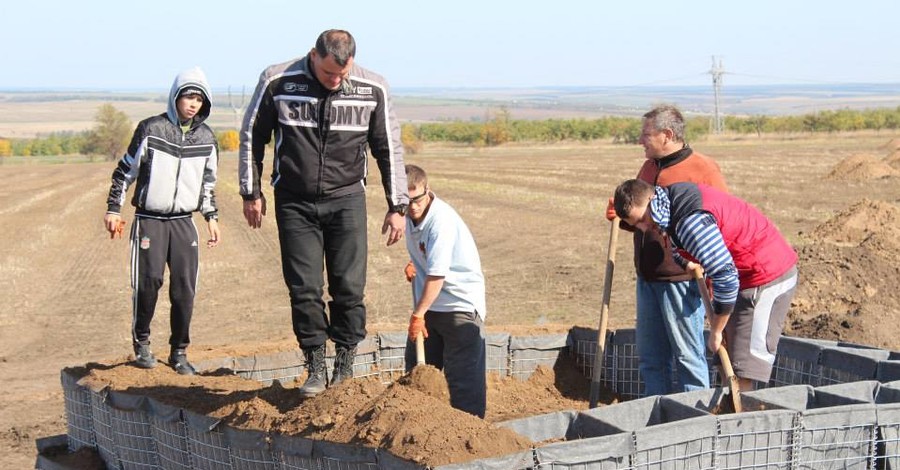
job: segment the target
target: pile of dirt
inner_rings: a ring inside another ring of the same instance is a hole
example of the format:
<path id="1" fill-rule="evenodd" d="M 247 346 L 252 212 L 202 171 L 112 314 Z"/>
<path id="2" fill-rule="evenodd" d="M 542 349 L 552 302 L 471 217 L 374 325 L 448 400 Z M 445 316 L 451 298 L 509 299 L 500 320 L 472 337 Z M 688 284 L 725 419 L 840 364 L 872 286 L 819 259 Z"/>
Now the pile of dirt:
<path id="1" fill-rule="evenodd" d="M 900 173 L 887 163 L 875 156 L 867 154 L 857 154 L 849 157 L 839 162 L 827 176 L 827 179 L 835 181 L 863 181 L 893 177 L 900 175 Z"/>
<path id="2" fill-rule="evenodd" d="M 900 170 L 900 150 L 895 150 L 888 154 L 883 160 L 884 163 L 892 167 L 892 168 Z"/>
<path id="3" fill-rule="evenodd" d="M 784 333 L 793 336 L 837 340 L 891 349 L 896 343 L 896 338 L 890 329 L 882 328 L 884 324 L 896 325 L 900 320 L 900 296 L 897 292 L 896 280 L 900 277 L 900 244 L 895 235 L 900 229 L 900 208 L 891 203 L 864 199 L 838 214 L 812 231 L 807 237 L 809 242 L 798 249 L 799 259 L 800 281 Z"/>
<path id="4" fill-rule="evenodd" d="M 80 383 L 95 390 L 106 387 L 125 392 L 149 396 L 166 403 L 220 419 L 224 424 L 243 429 L 261 430 L 322 440 L 380 448 L 405 459 L 431 466 L 462 462 L 510 453 L 529 448 L 532 444 L 528 439 L 492 424 L 504 420 L 566 409 L 587 409 L 590 383 L 580 374 L 573 361 L 561 359 L 553 369 L 540 366 L 527 381 L 489 375 L 487 417 L 483 420 L 450 407 L 447 385 L 442 372 L 430 366 L 418 366 L 409 374 L 386 386 L 373 377 L 350 380 L 309 399 L 300 398 L 296 390 L 304 378 L 283 386 L 276 382 L 269 386 L 235 376 L 224 370 L 190 377 L 178 375 L 168 368 L 138 369 L 124 362 L 109 364 L 91 364 L 71 371 L 83 377 Z M 608 404 L 617 401 L 611 393 L 605 391 L 600 403 Z"/>
<path id="5" fill-rule="evenodd" d="M 900 138 L 893 138 L 881 146 L 881 148 L 886 150 L 889 152 L 893 152 L 900 149 Z"/>
<path id="6" fill-rule="evenodd" d="M 888 202 L 872 200 L 865 198 L 845 210 L 840 212 L 824 223 L 815 228 L 812 232 L 812 241 L 825 241 L 840 244 L 858 245 L 864 242 L 869 238 L 874 236 L 894 234 L 900 225 L 900 207 Z"/>

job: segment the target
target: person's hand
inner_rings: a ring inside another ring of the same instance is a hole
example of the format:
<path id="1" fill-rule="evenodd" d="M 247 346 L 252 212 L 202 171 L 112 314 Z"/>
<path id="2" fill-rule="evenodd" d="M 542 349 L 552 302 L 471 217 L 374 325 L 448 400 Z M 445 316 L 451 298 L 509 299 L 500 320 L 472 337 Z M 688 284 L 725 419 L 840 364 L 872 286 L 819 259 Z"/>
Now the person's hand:
<path id="1" fill-rule="evenodd" d="M 688 261 L 685 268 L 687 272 L 693 275 L 697 278 L 702 278 L 704 273 L 702 266 L 694 262 Z"/>
<path id="2" fill-rule="evenodd" d="M 262 220 L 266 213 L 267 209 L 265 196 L 261 194 L 259 199 L 252 200 L 243 202 L 243 213 L 248 225 L 252 228 L 261 228 Z"/>
<path id="3" fill-rule="evenodd" d="M 618 217 L 615 209 L 614 202 L 614 198 L 610 197 L 608 201 L 608 205 L 606 211 L 606 220 L 613 221 L 617 217 Z"/>
<path id="4" fill-rule="evenodd" d="M 207 241 L 207 248 L 213 248 L 217 246 L 221 238 L 219 227 L 216 219 L 210 219 L 207 221 L 208 227 L 209 237 L 210 237 Z"/>
<path id="5" fill-rule="evenodd" d="M 414 277 L 416 276 L 416 269 L 411 260 L 410 259 L 404 269 L 404 273 L 407 281 L 412 282 Z"/>
<path id="6" fill-rule="evenodd" d="M 428 338 L 428 334 L 427 330 L 425 326 L 425 322 L 424 317 L 417 316 L 415 315 L 411 315 L 408 328 L 408 337 L 410 341 L 415 342 L 417 337 L 420 332 L 422 333 L 424 338 Z"/>
<path id="7" fill-rule="evenodd" d="M 104 218 L 104 224 L 106 228 L 110 235 L 110 239 L 121 238 L 123 237 L 124 230 L 126 223 L 119 214 L 115 214 L 107 213 Z"/>
<path id="8" fill-rule="evenodd" d="M 387 247 L 399 241 L 403 238 L 403 234 L 405 230 L 406 218 L 395 212 L 388 212 L 385 217 L 381 232 L 383 235 L 387 233 Z"/>

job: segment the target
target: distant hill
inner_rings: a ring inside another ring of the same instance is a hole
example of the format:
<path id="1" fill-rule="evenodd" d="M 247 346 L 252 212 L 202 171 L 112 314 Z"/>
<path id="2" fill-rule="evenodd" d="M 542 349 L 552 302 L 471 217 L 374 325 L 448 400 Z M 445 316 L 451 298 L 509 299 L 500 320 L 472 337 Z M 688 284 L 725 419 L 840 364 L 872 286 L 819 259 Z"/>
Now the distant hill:
<path id="1" fill-rule="evenodd" d="M 428 109 L 438 110 L 455 107 L 482 109 L 506 107 L 514 117 L 526 118 L 530 115 L 546 115 L 556 117 L 626 115 L 639 115 L 655 104 L 664 102 L 676 104 L 688 113 L 709 115 L 714 112 L 713 90 L 711 86 L 620 87 L 549 87 L 514 89 L 486 88 L 396 88 L 394 94 L 398 109 L 409 108 L 426 110 L 416 117 L 427 119 Z M 900 106 L 900 83 L 892 84 L 782 85 L 724 86 L 720 98 L 720 112 L 733 115 L 799 115 L 829 109 L 861 109 Z M 470 112 L 470 117 L 477 119 L 479 115 Z"/>
<path id="2" fill-rule="evenodd" d="M 676 104 L 689 115 L 711 115 L 714 111 L 712 86 L 646 86 L 642 87 L 546 87 L 522 88 L 394 88 L 395 112 L 403 122 L 420 122 L 453 120 L 474 121 L 485 120 L 501 109 L 507 109 L 513 119 L 594 118 L 613 115 L 639 116 L 653 105 L 664 102 Z M 68 90 L 54 92 L 26 89 L 0 91 L 0 137 L 18 138 L 63 131 L 79 131 L 92 128 L 96 110 L 102 103 L 110 103 L 127 114 L 133 122 L 164 111 L 167 92 L 88 90 Z M 833 109 L 895 108 L 900 106 L 900 84 L 839 84 L 723 86 L 719 110 L 726 115 L 798 115 Z M 230 103 L 248 103 L 251 89 L 243 99 L 234 95 L 230 101 L 225 89 L 214 92 L 214 107 L 209 122 L 216 129 L 238 127 L 243 111 L 232 110 Z"/>

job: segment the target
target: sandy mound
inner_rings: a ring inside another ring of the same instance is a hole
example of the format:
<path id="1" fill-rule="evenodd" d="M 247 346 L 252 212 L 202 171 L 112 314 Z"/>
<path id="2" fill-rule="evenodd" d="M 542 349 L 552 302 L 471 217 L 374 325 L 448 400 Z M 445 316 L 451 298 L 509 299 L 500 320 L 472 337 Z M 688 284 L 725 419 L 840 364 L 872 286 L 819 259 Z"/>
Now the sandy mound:
<path id="1" fill-rule="evenodd" d="M 888 152 L 892 152 L 896 150 L 900 150 L 900 138 L 893 138 L 881 146 L 881 148 L 887 150 Z"/>
<path id="2" fill-rule="evenodd" d="M 341 443 L 351 443 L 384 449 L 399 457 L 431 466 L 462 462 L 510 453 L 529 448 L 531 442 L 526 438 L 492 424 L 499 421 L 566 409 L 587 409 L 590 385 L 571 359 L 559 360 L 553 369 L 540 366 L 527 381 L 489 375 L 487 419 L 483 420 L 450 407 L 447 385 L 442 372 L 430 366 L 420 366 L 387 387 L 374 378 L 358 378 L 328 389 L 314 398 L 301 399 L 296 391 L 303 379 L 285 386 L 275 383 L 269 386 L 235 376 L 224 370 L 191 377 L 180 376 L 166 366 L 149 370 L 139 369 L 122 362 L 111 364 L 91 364 L 71 371 L 82 377 L 81 384 L 96 389 L 108 386 L 113 389 L 152 397 L 166 403 L 218 418 L 227 425 L 245 429 L 261 430 Z M 608 404 L 616 401 L 612 394 L 604 391 L 600 403 Z"/>
<path id="3" fill-rule="evenodd" d="M 798 249 L 799 258 L 800 282 L 784 333 L 794 336 L 839 340 L 876 346 L 891 349 L 896 343 L 896 325 L 900 324 L 900 296 L 896 295 L 900 266 L 900 243 L 896 236 L 900 227 L 900 209 L 893 204 L 880 201 L 863 200 L 837 215 L 814 230 L 808 238 L 810 242 Z"/>
<path id="4" fill-rule="evenodd" d="M 827 176 L 826 178 L 830 180 L 841 181 L 864 181 L 874 179 L 886 178 L 896 176 L 900 173 L 888 164 L 882 161 L 876 156 L 865 154 L 857 154 L 849 157 L 839 162 Z"/>
<path id="5" fill-rule="evenodd" d="M 900 207 L 888 202 L 864 199 L 847 209 L 838 213 L 829 220 L 812 230 L 812 241 L 827 241 L 842 244 L 846 243 L 858 245 L 871 236 L 875 235 L 896 234 L 900 226 Z"/>
<path id="6" fill-rule="evenodd" d="M 888 165 L 895 169 L 900 169 L 900 150 L 895 150 L 883 159 L 883 162 Z"/>

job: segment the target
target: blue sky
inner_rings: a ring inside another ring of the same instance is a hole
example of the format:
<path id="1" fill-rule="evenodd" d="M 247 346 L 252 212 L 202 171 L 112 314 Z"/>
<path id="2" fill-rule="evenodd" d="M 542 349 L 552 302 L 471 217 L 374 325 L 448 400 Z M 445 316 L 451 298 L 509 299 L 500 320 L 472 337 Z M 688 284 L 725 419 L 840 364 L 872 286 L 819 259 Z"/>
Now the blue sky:
<path id="1" fill-rule="evenodd" d="M 340 0 L 332 2 L 285 1 L 89 1 L 11 0 L 0 3 L 0 58 L 0 89 L 27 88 L 47 89 L 154 90 L 167 89 L 176 72 L 197 64 L 205 70 L 214 89 L 253 87 L 263 67 L 306 54 L 322 30 L 335 27 L 351 30 L 358 42 L 357 62 L 385 76 L 393 87 L 483 87 L 708 85 L 712 54 L 722 57 L 726 84 L 900 83 L 900 0 L 819 1 L 784 0 L 728 1 L 587 0 L 523 1 L 458 0 L 437 2 L 425 0 L 375 1 Z"/>

